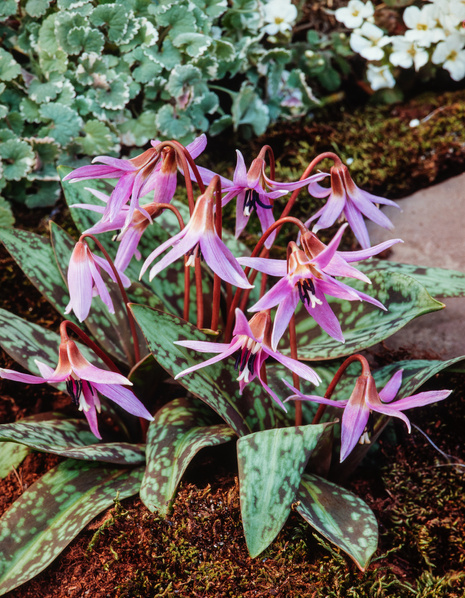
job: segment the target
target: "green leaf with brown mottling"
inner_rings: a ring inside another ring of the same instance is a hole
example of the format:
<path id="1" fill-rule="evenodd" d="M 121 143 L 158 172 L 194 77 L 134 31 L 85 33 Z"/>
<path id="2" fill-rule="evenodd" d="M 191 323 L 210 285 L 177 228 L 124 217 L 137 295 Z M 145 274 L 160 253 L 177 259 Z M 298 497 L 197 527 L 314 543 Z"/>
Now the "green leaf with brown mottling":
<path id="1" fill-rule="evenodd" d="M 376 519 L 372 511 L 361 499 L 345 489 L 317 476 L 310 474 L 304 474 L 298 491 L 296 509 L 303 518 L 322 535 L 349 555 L 363 572 L 377 547 L 378 537 L 378 528 Z"/>
<path id="2" fill-rule="evenodd" d="M 216 419 L 212 411 L 203 403 L 195 399 L 188 400 L 182 398 L 171 401 L 156 413 L 154 421 L 150 424 L 147 436 L 147 465 L 141 488 L 140 496 L 146 507 L 152 511 L 157 511 L 163 515 L 167 513 L 174 498 L 177 487 L 188 465 L 197 452 L 204 447 L 222 444 L 230 440 L 236 436 L 233 430 L 225 424 L 217 424 L 213 423 Z"/>
<path id="3" fill-rule="evenodd" d="M 106 508 L 111 506 L 116 495 L 121 499 L 137 494 L 144 468 L 130 469 L 68 459 L 46 474 L 26 490 L 1 519 L 0 544 L 0 594 L 4 594 L 29 580 L 46 568 L 93 518 Z"/>
<path id="4" fill-rule="evenodd" d="M 240 497 L 242 518 L 247 545 L 251 556 L 255 557 L 268 547 L 282 528 L 296 499 L 303 472 L 311 454 L 328 424 L 281 428 L 261 431 L 238 439 L 237 447 L 240 487 Z"/>
<path id="5" fill-rule="evenodd" d="M 369 285 L 357 280 L 344 280 L 351 286 L 377 299 L 387 307 L 389 311 L 384 311 L 366 302 L 350 301 L 328 298 L 332 308 L 339 318 L 345 340 L 344 344 L 337 341 L 321 330 L 314 320 L 301 305 L 298 309 L 296 330 L 299 341 L 298 353 L 300 359 L 310 359 L 314 360 L 333 359 L 352 354 L 371 346 L 389 337 L 413 319 L 424 314 L 442 309 L 444 305 L 431 297 L 423 286 L 412 278 L 396 271 L 387 273 L 383 270 L 375 271 L 370 275 L 373 284 Z"/>
<path id="6" fill-rule="evenodd" d="M 67 286 L 57 266 L 54 254 L 49 241 L 46 237 L 27 231 L 10 228 L 8 229 L 0 229 L 0 240 L 18 264 L 24 273 L 39 291 L 57 310 L 60 314 L 64 314 L 65 309 L 70 300 Z M 70 314 L 69 318 L 77 323 L 76 319 Z"/>
<path id="7" fill-rule="evenodd" d="M 21 464 L 25 457 L 29 454 L 30 450 L 27 446 L 21 445 L 14 442 L 0 442 L 0 479 L 4 479 L 11 472 Z"/>
<path id="8" fill-rule="evenodd" d="M 356 264 L 356 267 L 363 272 L 371 279 L 374 273 L 384 271 L 387 275 L 391 272 L 397 272 L 411 277 L 424 286 L 433 297 L 460 297 L 465 295 L 465 273 L 460 271 L 452 270 L 436 267 L 428 267 L 382 260 L 371 259 Z"/>
<path id="9" fill-rule="evenodd" d="M 237 381 L 237 372 L 233 369 L 234 357 L 224 362 L 219 362 L 208 367 L 191 373 L 179 379 L 179 383 L 208 405 L 240 436 L 249 433 L 253 430 L 271 428 L 288 420 L 286 414 L 273 405 L 273 401 L 258 382 L 254 381 L 246 386 L 242 395 L 239 394 L 239 385 Z M 138 323 L 143 331 L 150 349 L 156 360 L 173 376 L 200 361 L 206 361 L 207 355 L 173 344 L 175 340 L 185 339 L 213 341 L 214 337 L 206 335 L 192 325 L 176 316 L 138 305 L 133 305 L 132 309 Z"/>
<path id="10" fill-rule="evenodd" d="M 89 429 L 88 423 L 84 420 L 74 419 L 66 419 L 64 420 L 52 420 L 36 422 L 30 421 L 19 421 L 14 423 L 0 425 L 0 441 L 11 441 L 23 444 L 38 451 L 47 452 L 76 459 L 92 461 L 100 461 L 124 465 L 133 465 L 145 462 L 145 451 L 143 446 L 129 443 L 97 443 L 96 438 Z"/>

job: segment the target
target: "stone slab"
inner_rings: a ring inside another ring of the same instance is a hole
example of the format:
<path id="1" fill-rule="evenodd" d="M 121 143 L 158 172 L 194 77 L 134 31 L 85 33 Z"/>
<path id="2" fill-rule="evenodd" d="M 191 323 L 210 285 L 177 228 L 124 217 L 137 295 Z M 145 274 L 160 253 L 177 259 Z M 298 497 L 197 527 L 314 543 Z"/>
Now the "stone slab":
<path id="1" fill-rule="evenodd" d="M 403 239 L 404 243 L 395 245 L 387 259 L 397 262 L 459 270 L 465 272 L 465 173 L 419 192 L 398 201 L 401 210 L 391 207 L 383 208 L 383 212 L 390 218 L 395 227 L 393 231 L 387 231 L 369 222 L 368 227 L 371 243 L 375 244 L 394 237 Z M 385 346 L 391 349 L 410 348 L 416 353 L 420 350 L 437 354 L 438 358 L 446 359 L 465 354 L 465 298 L 443 298 L 434 295 L 434 289 L 428 289 L 433 296 L 447 305 L 442 311 L 419 317 L 387 340 Z"/>

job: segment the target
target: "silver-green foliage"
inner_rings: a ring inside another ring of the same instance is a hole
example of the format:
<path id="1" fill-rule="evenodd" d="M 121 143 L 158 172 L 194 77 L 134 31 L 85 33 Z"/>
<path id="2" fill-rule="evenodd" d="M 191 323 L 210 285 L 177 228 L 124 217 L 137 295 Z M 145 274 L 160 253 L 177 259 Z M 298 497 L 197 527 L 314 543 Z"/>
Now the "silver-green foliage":
<path id="1" fill-rule="evenodd" d="M 53 205 L 60 193 L 55 165 L 68 163 L 78 155 L 118 154 L 122 147 L 142 146 L 154 138 L 175 138 L 185 143 L 201 132 L 218 133 L 230 125 L 262 134 L 271 121 L 307 112 L 318 103 L 309 84 L 317 79 L 330 92 L 340 84 L 339 72 L 346 68 L 344 57 L 348 49 L 337 35 L 329 40 L 311 32 L 305 41 L 293 43 L 288 35 L 273 39 L 263 32 L 263 8 L 258 0 L 170 0 L 57 0 L 4 1 L 0 10 L 2 45 L 0 52 L 0 189 L 5 198 L 26 202 L 29 207 Z"/>

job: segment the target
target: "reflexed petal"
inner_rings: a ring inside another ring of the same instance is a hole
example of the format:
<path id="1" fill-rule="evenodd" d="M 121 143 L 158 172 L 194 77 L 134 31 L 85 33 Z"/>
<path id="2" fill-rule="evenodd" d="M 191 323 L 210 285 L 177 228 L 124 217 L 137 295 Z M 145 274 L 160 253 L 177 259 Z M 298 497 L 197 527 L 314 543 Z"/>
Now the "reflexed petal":
<path id="1" fill-rule="evenodd" d="M 401 386 L 402 382 L 402 378 L 403 370 L 399 370 L 392 376 L 384 387 L 379 393 L 379 398 L 385 403 L 389 403 L 394 399 L 398 392 Z"/>
<path id="2" fill-rule="evenodd" d="M 94 164 L 96 165 L 89 165 L 80 167 L 72 171 L 72 172 L 65 176 L 63 180 L 74 182 L 80 180 L 86 180 L 98 178 L 119 178 L 123 173 L 121 169 L 111 166 Z"/>
<path id="3" fill-rule="evenodd" d="M 308 187 L 308 191 L 310 195 L 316 198 L 323 198 L 328 196 L 331 192 L 331 187 L 324 187 L 315 182 L 311 183 Z M 327 175 L 325 176 L 330 176 L 329 173 L 321 173 Z"/>
<path id="4" fill-rule="evenodd" d="M 186 147 L 187 150 L 193 159 L 197 158 L 205 149 L 207 144 L 207 137 L 205 134 L 201 134 L 201 135 L 197 137 L 190 143 Z"/>
<path id="5" fill-rule="evenodd" d="M 397 243 L 403 243 L 403 240 L 399 239 L 392 239 L 376 245 L 369 248 L 356 251 L 344 251 L 338 252 L 341 257 L 348 263 L 359 261 L 370 258 L 388 249 L 393 245 Z"/>
<path id="6" fill-rule="evenodd" d="M 345 342 L 342 332 L 340 324 L 337 318 L 330 307 L 323 293 L 320 292 L 318 288 L 316 288 L 315 297 L 321 301 L 321 305 L 316 304 L 314 308 L 312 308 L 307 304 L 304 305 L 308 312 L 315 320 L 320 327 L 332 337 L 341 342 Z"/>
<path id="7" fill-rule="evenodd" d="M 150 254 L 146 259 L 141 269 L 140 276 L 139 278 L 141 278 L 149 266 L 153 261 L 156 258 L 162 253 L 169 247 L 176 244 L 182 240 L 186 235 L 187 231 L 187 227 L 163 243 L 154 250 Z M 193 247 L 190 245 L 189 249 Z"/>
<path id="8" fill-rule="evenodd" d="M 311 382 L 317 386 L 321 381 L 320 377 L 318 376 L 316 372 L 309 367 L 294 359 L 286 356 L 276 351 L 273 351 L 266 347 L 264 347 L 263 351 L 284 365 L 289 369 L 300 377 L 305 379 Z"/>
<path id="9" fill-rule="evenodd" d="M 429 391 L 410 396 L 395 402 L 390 405 L 390 408 L 397 410 L 404 410 L 429 404 L 443 400 L 451 394 L 452 390 L 443 390 L 439 391 Z M 375 410 L 379 410 L 378 406 Z"/>
<path id="10" fill-rule="evenodd" d="M 70 363 L 73 370 L 79 378 L 93 383 L 133 385 L 130 381 L 121 374 L 111 371 L 99 368 L 89 363 L 79 350 L 75 342 L 71 340 L 68 340 L 67 345 L 67 351 Z"/>
<path id="11" fill-rule="evenodd" d="M 348 400 L 338 401 L 331 399 L 327 399 L 323 397 L 316 395 L 306 395 L 298 390 L 284 379 L 282 380 L 286 385 L 294 394 L 286 399 L 285 402 L 292 400 L 299 400 L 316 402 L 322 404 L 335 407 L 342 408 L 346 407 Z"/>
<path id="12" fill-rule="evenodd" d="M 323 197 L 328 195 L 328 189 L 319 186 L 317 182 L 329 176 L 329 173 L 319 172 L 314 174 L 307 178 L 292 182 L 282 182 L 274 181 L 270 179 L 266 176 L 264 177 L 267 185 L 273 189 L 289 191 L 292 191 L 296 189 L 299 189 L 307 185 L 309 186 L 309 190 L 315 186 L 317 194 L 321 189 L 325 189 L 325 194 L 319 196 L 311 194 L 315 197 Z"/>
<path id="13" fill-rule="evenodd" d="M 287 272 L 287 264 L 286 260 L 245 257 L 239 257 L 237 260 L 241 265 L 252 268 L 260 272 L 270 275 L 278 277 L 286 276 Z"/>
<path id="14" fill-rule="evenodd" d="M 348 225 L 344 224 L 338 231 L 329 244 L 312 260 L 319 268 L 323 270 L 332 260 L 334 256 L 341 241 L 343 235 Z"/>
<path id="15" fill-rule="evenodd" d="M 10 369 L 0 368 L 0 378 L 6 379 L 14 381 L 21 382 L 28 384 L 38 384 L 45 383 L 47 380 L 42 377 L 24 373 L 21 373 Z"/>
<path id="16" fill-rule="evenodd" d="M 93 386 L 99 393 L 111 400 L 117 404 L 130 414 L 152 421 L 153 417 L 152 416 L 142 403 L 134 394 L 131 390 L 124 387 L 118 384 L 109 385 L 109 384 L 94 383 Z"/>
<path id="17" fill-rule="evenodd" d="M 233 336 L 245 335 L 253 339 L 257 342 L 259 342 L 255 337 L 250 327 L 247 319 L 243 312 L 238 308 L 236 308 L 235 313 L 235 326 L 233 332 Z"/>
<path id="18" fill-rule="evenodd" d="M 128 202 L 131 196 L 135 177 L 133 172 L 129 173 L 125 173 L 121 178 L 111 194 L 104 213 L 104 220 L 114 220 L 118 215 L 123 206 Z"/>
<path id="19" fill-rule="evenodd" d="M 329 228 L 334 224 L 341 214 L 346 204 L 346 196 L 345 191 L 341 188 L 341 194 L 337 194 L 332 192 L 328 199 L 326 204 L 321 211 L 321 214 L 317 222 L 313 228 L 314 232 L 321 229 Z"/>
<path id="20" fill-rule="evenodd" d="M 263 234 L 275 221 L 272 211 L 272 209 L 267 209 L 260 207 L 262 206 L 257 205 L 256 209 L 257 215 L 259 218 Z M 275 240 L 277 234 L 275 229 L 268 237 L 265 242 L 265 247 L 270 250 Z"/>
<path id="21" fill-rule="evenodd" d="M 362 214 L 352 202 L 349 199 L 346 204 L 344 212 L 351 229 L 362 247 L 362 248 L 367 249 L 370 247 L 370 242 L 368 232 Z"/>
<path id="22" fill-rule="evenodd" d="M 221 240 L 216 233 L 216 232 L 205 230 L 199 241 L 202 254 L 206 262 L 213 271 L 223 280 L 238 287 L 250 289 L 254 287 L 248 281 L 242 269 L 232 253 Z"/>
<path id="23" fill-rule="evenodd" d="M 89 268 L 96 288 L 99 296 L 106 306 L 107 306 L 110 313 L 114 313 L 114 307 L 108 290 L 104 282 L 100 273 L 93 260 L 89 260 Z"/>
<path id="24" fill-rule="evenodd" d="M 197 233 L 195 238 L 193 234 L 187 235 L 183 238 L 172 248 L 170 252 L 151 268 L 149 278 L 151 280 L 162 270 L 173 262 L 187 254 L 197 243 L 202 233 Z M 141 277 L 143 272 L 141 270 Z M 148 259 L 146 261 L 147 264 Z"/>
<path id="25" fill-rule="evenodd" d="M 220 353 L 226 351 L 229 347 L 231 343 L 218 343 L 206 341 L 183 340 L 179 341 L 174 341 L 174 344 L 182 346 L 199 352 L 203 352 Z"/>
<path id="26" fill-rule="evenodd" d="M 97 162 L 111 166 L 115 169 L 127 172 L 135 171 L 137 169 L 134 165 L 130 160 L 117 158 L 106 156 L 96 156 L 92 161 L 93 164 Z"/>
<path id="27" fill-rule="evenodd" d="M 235 171 L 233 177 L 233 181 L 234 185 L 241 187 L 245 189 L 248 188 L 249 184 L 247 178 L 247 171 L 242 153 L 238 150 L 236 150 L 237 161 Z"/>
<path id="28" fill-rule="evenodd" d="M 287 412 L 287 408 L 286 407 L 276 394 L 277 393 L 273 392 L 271 388 L 261 379 L 260 374 L 258 374 L 258 375 L 260 382 L 266 391 L 281 408 L 286 412 Z"/>
<path id="29" fill-rule="evenodd" d="M 366 217 L 382 227 L 390 230 L 394 228 L 394 226 L 387 216 L 374 204 L 370 202 L 360 190 L 360 192 L 355 196 L 351 196 L 350 198 L 353 203 L 358 210 L 363 213 Z"/>
<path id="30" fill-rule="evenodd" d="M 288 276 L 287 276 L 279 281 L 254 305 L 248 310 L 254 312 L 272 308 L 279 304 L 283 300 L 292 292 L 295 287 L 293 283 Z"/>
<path id="31" fill-rule="evenodd" d="M 226 350 L 205 361 L 190 367 L 177 374 L 174 379 L 177 379 L 187 374 L 197 370 L 201 368 L 206 367 L 213 364 L 218 362 L 228 357 L 237 351 L 242 345 L 242 341 L 238 339 L 238 341 L 231 343 Z"/>

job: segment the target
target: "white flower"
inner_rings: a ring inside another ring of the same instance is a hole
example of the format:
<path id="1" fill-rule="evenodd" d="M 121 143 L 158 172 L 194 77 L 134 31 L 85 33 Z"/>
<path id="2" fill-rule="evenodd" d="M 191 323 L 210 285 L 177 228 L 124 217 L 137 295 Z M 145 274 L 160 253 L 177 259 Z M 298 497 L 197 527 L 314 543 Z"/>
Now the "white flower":
<path id="1" fill-rule="evenodd" d="M 375 91 L 384 88 L 391 88 L 395 86 L 395 80 L 388 66 L 386 65 L 379 67 L 373 65 L 369 63 L 367 70 L 367 78 L 373 91 Z"/>
<path id="2" fill-rule="evenodd" d="M 452 79 L 459 81 L 465 77 L 465 58 L 464 39 L 458 33 L 451 35 L 445 40 L 438 44 L 432 56 L 432 62 L 435 64 L 441 64 L 450 74 Z"/>
<path id="3" fill-rule="evenodd" d="M 274 35 L 292 30 L 292 26 L 297 18 L 297 8 L 292 4 L 290 0 L 272 0 L 264 4 L 264 20 L 267 24 L 263 30 L 269 35 Z"/>
<path id="4" fill-rule="evenodd" d="M 403 68 L 409 68 L 413 65 L 417 71 L 428 62 L 428 52 L 425 50 L 419 47 L 415 41 L 408 41 L 402 36 L 391 37 L 393 45 L 393 51 L 389 58 L 390 62 L 395 66 L 399 66 Z"/>
<path id="5" fill-rule="evenodd" d="M 365 3 L 360 0 L 350 0 L 347 6 L 339 8 L 335 11 L 335 15 L 336 19 L 344 24 L 346 28 L 353 29 L 360 27 L 364 21 L 370 19 L 374 14 L 374 8 L 372 3 L 370 0 Z"/>
<path id="6" fill-rule="evenodd" d="M 381 60 L 384 56 L 384 52 L 382 49 L 386 44 L 390 43 L 390 38 L 384 35 L 383 30 L 371 23 L 365 22 L 360 29 L 357 30 L 352 33 L 350 39 L 350 45 L 353 50 L 368 60 Z"/>
<path id="7" fill-rule="evenodd" d="M 438 26 L 439 22 L 439 17 L 443 11 L 437 5 L 429 4 L 420 9 L 416 6 L 410 6 L 406 8 L 403 14 L 403 18 L 404 22 L 409 29 L 405 34 L 405 38 L 409 41 L 414 41 L 420 46 L 427 47 L 445 38 L 444 30 Z"/>

